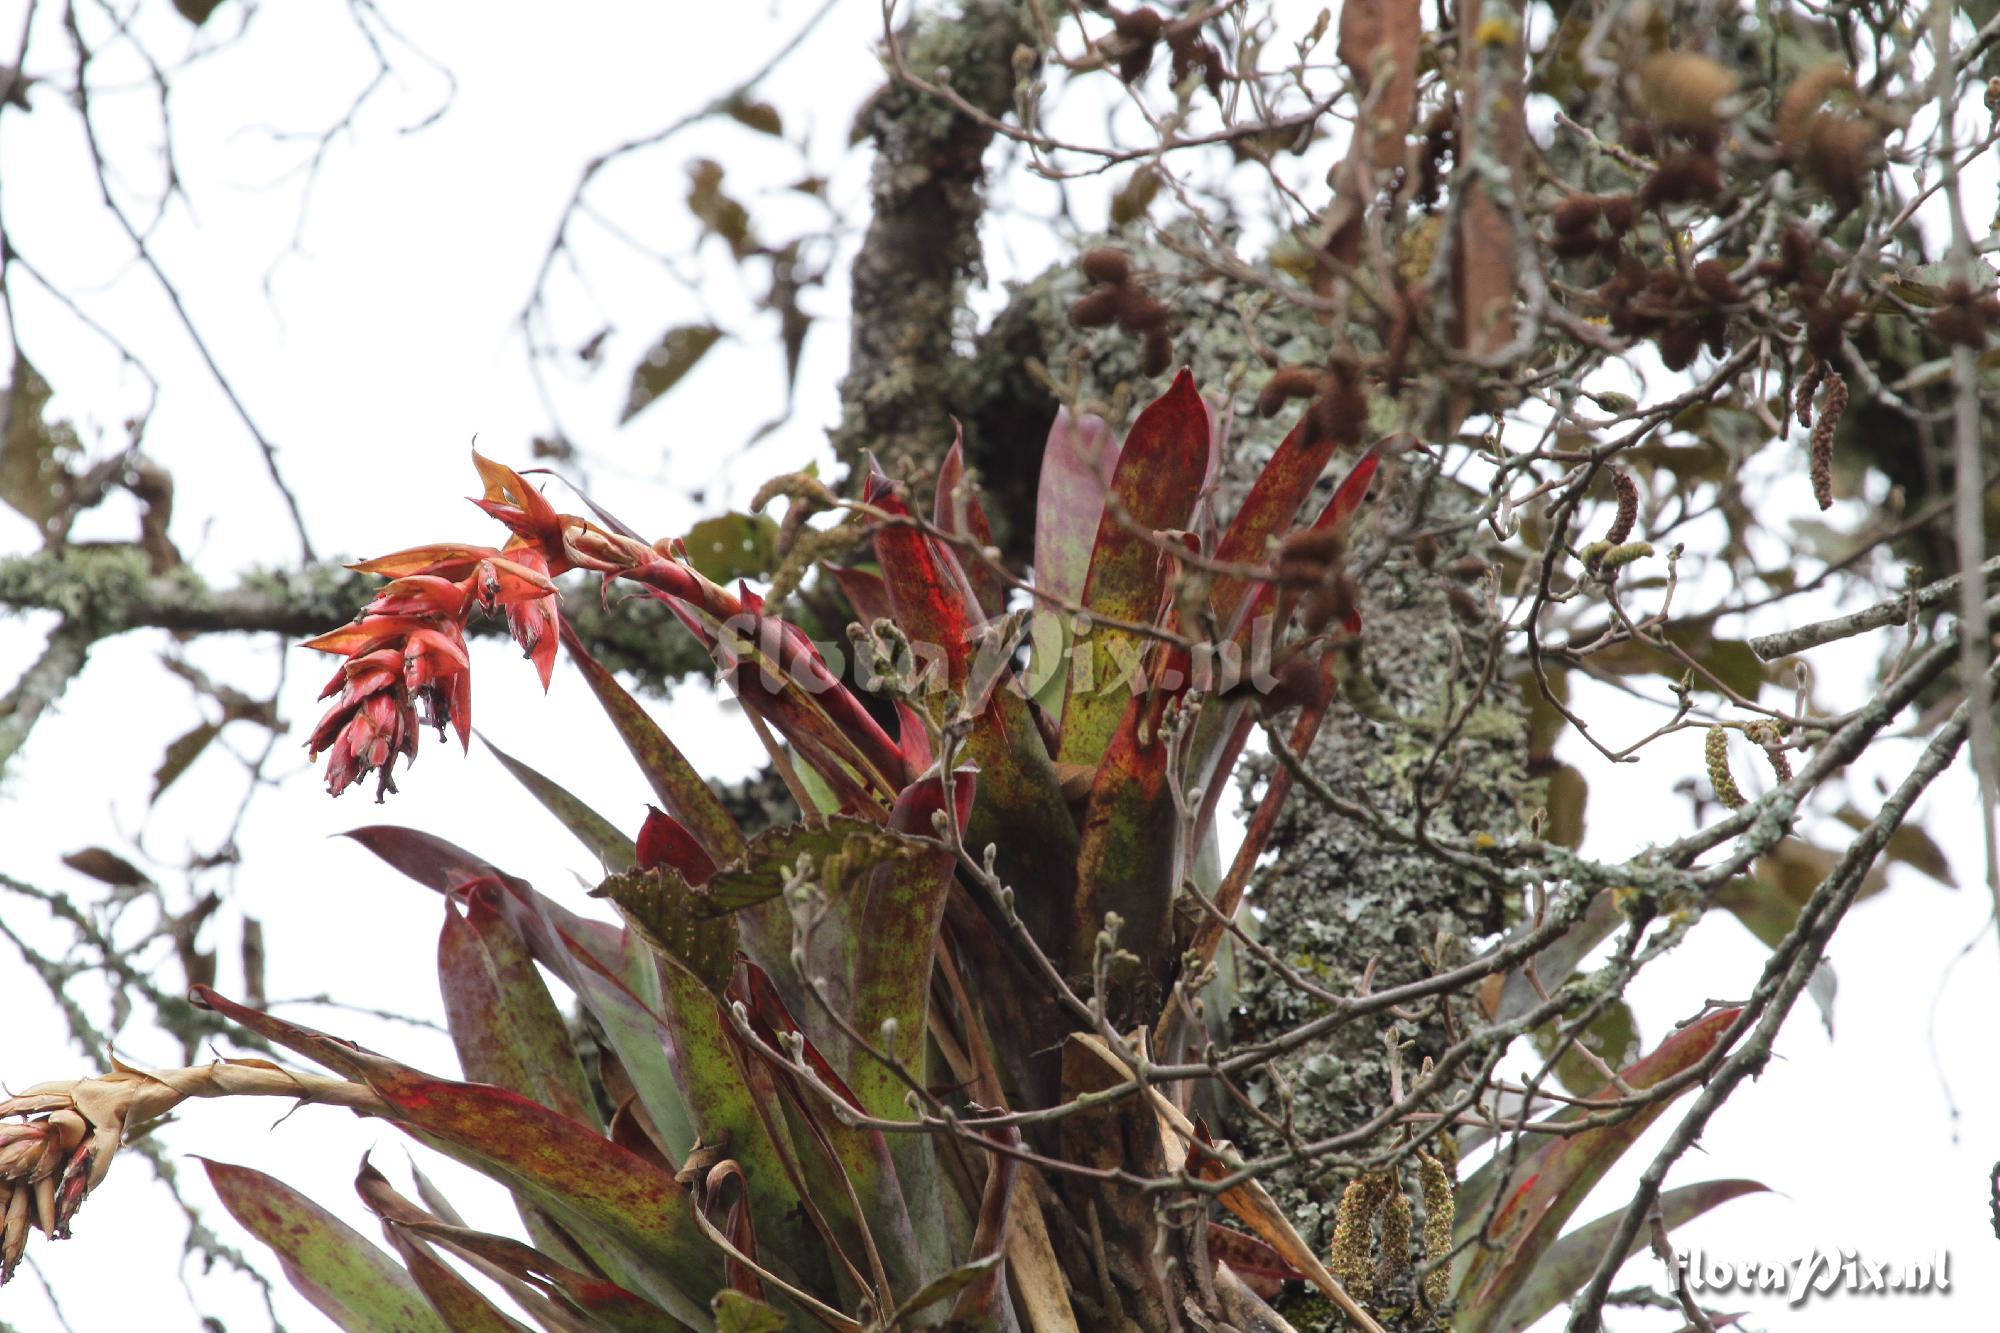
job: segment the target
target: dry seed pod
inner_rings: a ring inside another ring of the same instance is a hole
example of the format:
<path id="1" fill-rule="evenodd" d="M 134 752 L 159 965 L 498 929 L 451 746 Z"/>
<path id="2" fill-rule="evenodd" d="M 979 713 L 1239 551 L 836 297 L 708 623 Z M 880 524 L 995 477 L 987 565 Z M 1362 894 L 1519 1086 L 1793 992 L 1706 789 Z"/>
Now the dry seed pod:
<path id="1" fill-rule="evenodd" d="M 1096 288 L 1076 300 L 1069 309 L 1069 319 L 1077 328 L 1092 329 L 1108 326 L 1116 317 L 1120 288 L 1104 285 Z"/>
<path id="2" fill-rule="evenodd" d="M 1690 151 L 1668 156 L 1641 188 L 1638 198 L 1642 206 L 1655 209 L 1676 204 L 1708 201 L 1721 194 L 1723 185 L 1719 166 L 1713 156 L 1705 153 Z"/>
<path id="3" fill-rule="evenodd" d="M 1854 86 L 1852 74 L 1841 62 L 1828 61 L 1806 71 L 1793 81 L 1780 100 L 1773 122 L 1775 135 L 1787 154 L 1795 160 L 1803 153 L 1814 121 L 1829 97 L 1839 90 L 1853 91 Z"/>
<path id="4" fill-rule="evenodd" d="M 1695 286 L 1711 301 L 1717 304 L 1732 304 L 1741 300 L 1741 293 L 1730 274 L 1727 265 L 1718 260 L 1710 259 L 1698 262 L 1692 269 L 1692 276 Z"/>
<path id="5" fill-rule="evenodd" d="M 1365 432 L 1368 418 L 1368 401 L 1366 391 L 1353 367 L 1336 367 L 1332 383 L 1315 403 L 1312 412 L 1315 423 L 1335 440 L 1344 443 L 1358 443 Z"/>
<path id="6" fill-rule="evenodd" d="M 1729 321 L 1721 313 L 1712 313 L 1701 317 L 1697 321 L 1697 328 L 1711 355 L 1721 359 L 1728 351 Z"/>
<path id="7" fill-rule="evenodd" d="M 1359 609 L 1359 592 L 1358 579 L 1349 571 L 1342 569 L 1335 574 L 1328 585 L 1328 608 L 1331 620 L 1343 624 L 1349 624 L 1354 621 Z"/>
<path id="8" fill-rule="evenodd" d="M 1164 21 L 1158 12 L 1148 6 L 1125 13 L 1114 13 L 1115 44 L 1119 53 L 1118 73 L 1123 82 L 1132 83 L 1144 77 L 1150 67 Z"/>
<path id="9" fill-rule="evenodd" d="M 1302 528 L 1290 532 L 1278 543 L 1278 556 L 1281 563 L 1292 562 L 1323 567 L 1340 559 L 1345 553 L 1345 540 L 1342 534 L 1331 528 Z"/>
<path id="10" fill-rule="evenodd" d="M 1859 202 L 1879 149 L 1879 138 L 1873 126 L 1856 116 L 1823 113 L 1813 118 L 1801 160 L 1810 172 L 1836 201 L 1849 207 Z"/>
<path id="11" fill-rule="evenodd" d="M 1486 608 L 1477 596 L 1460 584 L 1447 584 L 1445 590 L 1448 604 L 1451 610 L 1460 621 L 1470 626 L 1479 625 L 1485 618 Z"/>
<path id="12" fill-rule="evenodd" d="M 1727 730 L 1720 726 L 1713 726 L 1708 729 L 1705 744 L 1705 760 L 1708 775 L 1717 800 L 1731 810 L 1741 808 L 1746 802 L 1729 769 L 1727 746 Z"/>
<path id="13" fill-rule="evenodd" d="M 1738 92 L 1737 76 L 1706 56 L 1680 52 L 1662 52 L 1646 58 L 1638 67 L 1638 84 L 1645 106 L 1655 122 L 1669 129 L 1694 132 L 1719 130 L 1729 109 L 1724 104 Z"/>
<path id="14" fill-rule="evenodd" d="M 1701 329 L 1693 320 L 1681 319 L 1669 324 L 1660 331 L 1657 342 L 1662 359 L 1667 368 L 1676 371 L 1683 370 L 1693 364 L 1699 352 L 1702 341 Z"/>
<path id="15" fill-rule="evenodd" d="M 1127 285 L 1110 289 L 1115 293 L 1116 320 L 1122 330 L 1135 334 L 1149 333 L 1165 328 L 1170 313 L 1163 303 L 1139 287 Z"/>
<path id="16" fill-rule="evenodd" d="M 1929 319 L 1931 330 L 1947 343 L 1966 346 L 1975 350 L 1983 350 L 1987 343 L 1988 326 L 2000 310 L 2000 302 L 1990 293 L 1975 294 L 1965 280 L 1953 278 L 1947 285 L 1944 302 L 1934 310 Z"/>
<path id="17" fill-rule="evenodd" d="M 1173 361 L 1173 345 L 1164 328 L 1156 327 L 1147 333 L 1143 344 L 1140 365 L 1141 373 L 1150 378 L 1159 376 L 1169 369 Z"/>
<path id="18" fill-rule="evenodd" d="M 1597 197 L 1586 195 L 1572 195 L 1557 203 L 1550 212 L 1551 225 L 1557 236 L 1572 236 L 1590 231 L 1603 212 Z"/>
<path id="19" fill-rule="evenodd" d="M 1597 253 L 1605 247 L 1606 241 L 1592 232 L 1587 231 L 1573 234 L 1558 234 L 1550 238 L 1548 244 L 1551 251 L 1559 257 L 1568 259 L 1583 258 Z"/>
<path id="20" fill-rule="evenodd" d="M 1636 221 L 1636 206 L 1631 194 L 1615 194 L 1602 197 L 1600 201 L 1602 215 L 1608 228 L 1615 234 L 1622 234 L 1630 230 Z"/>
<path id="21" fill-rule="evenodd" d="M 1411 548 L 1413 556 L 1421 567 L 1428 570 L 1434 567 L 1440 551 L 1439 542 L 1432 533 L 1419 533 L 1412 541 Z"/>
<path id="22" fill-rule="evenodd" d="M 1275 415 L 1289 399 L 1314 397 L 1320 392 L 1325 376 L 1324 372 L 1310 367 L 1292 366 L 1280 369 L 1273 373 L 1259 394 L 1257 402 L 1259 414 L 1267 418 Z"/>
<path id="23" fill-rule="evenodd" d="M 1220 50 L 1211 41 L 1197 40 L 1192 29 L 1169 37 L 1172 59 L 1170 77 L 1176 88 L 1182 85 L 1196 69 L 1200 70 L 1204 84 L 1213 98 L 1221 99 L 1225 68 Z"/>
<path id="24" fill-rule="evenodd" d="M 1810 349 L 1823 361 L 1832 362 L 1841 355 L 1847 321 L 1860 310 L 1860 298 L 1849 292 L 1813 303 L 1807 313 L 1805 324 L 1806 341 Z"/>
<path id="25" fill-rule="evenodd" d="M 1453 560 L 1445 566 L 1445 571 L 1450 577 L 1463 581 L 1474 581 L 1484 578 L 1490 567 L 1486 560 L 1476 555 L 1466 555 Z"/>
<path id="26" fill-rule="evenodd" d="M 1080 257 L 1080 266 L 1083 273 L 1095 283 L 1119 286 L 1128 282 L 1131 275 L 1131 260 L 1125 252 L 1115 247 L 1103 246 L 1086 250 Z"/>

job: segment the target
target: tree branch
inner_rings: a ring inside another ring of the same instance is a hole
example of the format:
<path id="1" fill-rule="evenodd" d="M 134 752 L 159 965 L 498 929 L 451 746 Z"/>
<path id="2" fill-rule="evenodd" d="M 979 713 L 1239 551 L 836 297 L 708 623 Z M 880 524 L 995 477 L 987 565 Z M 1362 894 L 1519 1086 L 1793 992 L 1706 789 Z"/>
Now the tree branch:
<path id="1" fill-rule="evenodd" d="M 915 89 L 898 84 L 885 89 L 863 114 L 863 127 L 875 143 L 870 226 L 852 268 L 852 339 L 849 371 L 842 385 L 843 421 L 833 435 L 836 450 L 851 468 L 871 449 L 893 476 L 930 475 L 952 431 L 949 413 L 971 368 L 958 350 L 967 329 L 963 285 L 982 271 L 978 227 L 984 211 L 984 154 L 993 137 L 990 128 Z M 947 70 L 952 88 L 982 112 L 998 117 L 1012 105 L 1018 51 L 1030 53 L 1029 72 L 1039 64 L 1041 46 L 1022 0 L 970 0 L 957 15 L 926 22 L 900 39 L 908 65 L 924 74 Z"/>

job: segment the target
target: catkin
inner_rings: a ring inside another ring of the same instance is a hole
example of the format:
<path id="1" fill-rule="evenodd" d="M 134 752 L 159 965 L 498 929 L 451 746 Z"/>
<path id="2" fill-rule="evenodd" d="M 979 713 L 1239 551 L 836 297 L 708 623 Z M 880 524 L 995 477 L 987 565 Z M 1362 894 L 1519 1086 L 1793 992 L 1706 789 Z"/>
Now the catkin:
<path id="1" fill-rule="evenodd" d="M 1813 429 L 1810 445 L 1810 473 L 1814 497 L 1821 511 L 1830 508 L 1834 500 L 1832 484 L 1832 466 L 1834 435 L 1848 401 L 1848 388 L 1845 379 L 1835 371 L 1826 374 L 1826 389 L 1818 420 Z"/>
<path id="2" fill-rule="evenodd" d="M 1390 1180 L 1386 1174 L 1377 1173 L 1358 1177 L 1347 1186 L 1341 1198 L 1328 1267 L 1332 1274 L 1355 1299 L 1364 1300 L 1373 1295 L 1374 1279 L 1371 1257 L 1375 1216 L 1389 1193 Z"/>
<path id="3" fill-rule="evenodd" d="M 1449 1262 L 1456 1220 L 1454 1186 L 1451 1173 L 1440 1159 L 1420 1151 L 1416 1154 L 1418 1178 L 1423 1192 L 1425 1212 L 1424 1235 L 1426 1263 L 1432 1265 L 1423 1280 L 1423 1293 L 1426 1303 L 1434 1309 L 1443 1305 L 1450 1296 L 1451 1267 Z M 1455 1149 L 1455 1142 L 1447 1134 L 1439 1142 L 1446 1147 Z"/>
<path id="4" fill-rule="evenodd" d="M 1727 747 L 1727 730 L 1719 725 L 1708 729 L 1705 745 L 1706 768 L 1717 800 L 1731 810 L 1741 808 L 1746 800 L 1734 780 L 1729 767 Z"/>
<path id="5" fill-rule="evenodd" d="M 1414 1210 L 1408 1197 L 1398 1185 L 1392 1188 L 1380 1212 L 1380 1249 L 1375 1277 L 1378 1287 L 1388 1290 L 1410 1267 L 1410 1245 Z"/>
<path id="6" fill-rule="evenodd" d="M 1763 748 L 1779 783 L 1791 782 L 1794 774 L 1789 757 L 1781 747 L 1782 733 L 1775 723 L 1765 721 L 1753 724 L 1745 729 L 1745 736 Z"/>
<path id="7" fill-rule="evenodd" d="M 1638 516 L 1639 498 L 1636 484 L 1628 472 L 1622 469 L 1613 469 L 1611 475 L 1612 484 L 1617 500 L 1617 508 L 1613 524 L 1603 540 L 1609 546 L 1615 547 L 1623 544 L 1629 540 Z"/>

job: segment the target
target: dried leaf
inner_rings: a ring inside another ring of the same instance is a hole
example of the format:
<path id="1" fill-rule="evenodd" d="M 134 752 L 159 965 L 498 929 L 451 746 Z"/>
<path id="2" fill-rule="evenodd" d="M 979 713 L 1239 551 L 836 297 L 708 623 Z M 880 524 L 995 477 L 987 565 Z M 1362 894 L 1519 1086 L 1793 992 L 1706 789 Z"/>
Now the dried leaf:
<path id="1" fill-rule="evenodd" d="M 775 107 L 766 102 L 737 98 L 729 102 L 725 109 L 726 114 L 732 119 L 749 128 L 774 137 L 783 137 L 782 117 Z"/>
<path id="2" fill-rule="evenodd" d="M 688 373 L 722 336 L 722 331 L 711 324 L 677 326 L 667 330 L 634 369 L 627 401 L 620 416 L 620 424 L 626 422 L 672 388 Z"/>
<path id="3" fill-rule="evenodd" d="M 153 886 L 153 881 L 146 874 L 120 856 L 101 847 L 91 847 L 63 856 L 63 863 L 76 871 L 115 888 L 134 889 Z"/>

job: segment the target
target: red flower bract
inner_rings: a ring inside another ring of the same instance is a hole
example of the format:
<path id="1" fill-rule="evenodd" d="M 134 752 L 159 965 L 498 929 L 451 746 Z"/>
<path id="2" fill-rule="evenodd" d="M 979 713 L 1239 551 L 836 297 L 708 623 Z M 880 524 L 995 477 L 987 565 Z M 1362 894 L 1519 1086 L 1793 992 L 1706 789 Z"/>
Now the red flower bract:
<path id="1" fill-rule="evenodd" d="M 347 658 L 320 697 L 337 699 L 313 732 L 307 746 L 311 755 L 328 754 L 328 788 L 336 795 L 371 772 L 379 773 L 378 798 L 395 789 L 391 771 L 397 755 L 414 760 L 420 725 L 454 728 L 464 746 L 470 739 L 470 668 L 463 628 L 474 609 L 505 612 L 511 632 L 548 686 L 559 636 L 559 604 L 545 541 L 553 542 L 561 565 L 561 522 L 549 505 L 513 472 L 487 464 L 490 497 L 499 497 L 517 531 L 507 548 L 446 544 L 422 546 L 349 566 L 357 571 L 390 577 L 357 620 L 304 645 Z"/>

